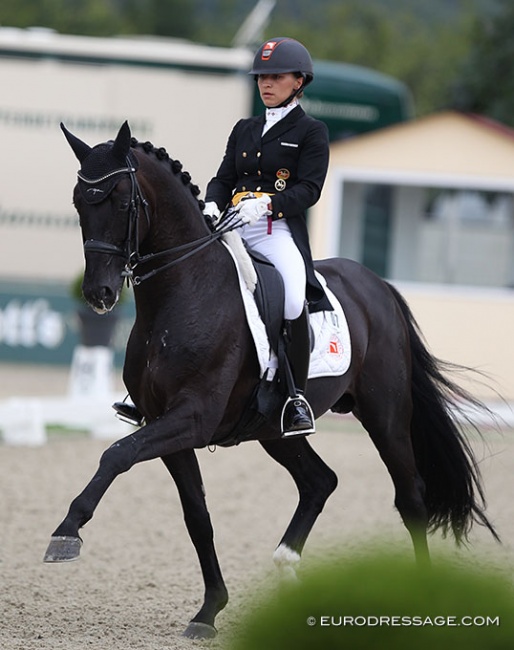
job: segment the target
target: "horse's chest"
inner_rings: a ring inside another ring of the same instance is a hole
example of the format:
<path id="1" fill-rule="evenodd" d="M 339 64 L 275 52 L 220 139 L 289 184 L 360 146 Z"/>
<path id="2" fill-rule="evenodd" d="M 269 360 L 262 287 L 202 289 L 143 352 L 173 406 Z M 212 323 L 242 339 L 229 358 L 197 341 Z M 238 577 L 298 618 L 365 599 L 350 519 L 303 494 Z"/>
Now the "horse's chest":
<path id="1" fill-rule="evenodd" d="M 138 344 L 134 348 L 134 356 L 137 360 L 137 364 L 149 379 L 167 369 L 185 367 L 195 362 L 199 355 L 198 349 L 193 336 L 178 335 L 167 328 L 157 332 L 151 332 Z M 130 357 L 130 349 L 126 355 Z"/>

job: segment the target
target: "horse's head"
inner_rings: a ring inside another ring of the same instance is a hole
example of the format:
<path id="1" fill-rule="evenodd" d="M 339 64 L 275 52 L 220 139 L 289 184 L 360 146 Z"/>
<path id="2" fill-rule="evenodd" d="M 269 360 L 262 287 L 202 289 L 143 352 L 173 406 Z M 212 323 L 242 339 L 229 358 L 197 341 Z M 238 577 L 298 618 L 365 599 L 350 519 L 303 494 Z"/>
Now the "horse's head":
<path id="1" fill-rule="evenodd" d="M 111 310 L 118 301 L 124 280 L 123 273 L 131 253 L 137 227 L 137 185 L 135 175 L 138 162 L 130 148 L 131 136 L 129 125 L 126 121 L 120 129 L 115 140 L 91 147 L 72 134 L 61 124 L 62 129 L 81 166 L 78 172 L 78 181 L 74 190 L 73 201 L 79 215 L 83 239 L 86 265 L 83 287 L 84 297 L 94 310 L 101 313 Z"/>
<path id="2" fill-rule="evenodd" d="M 125 277 L 129 277 L 135 286 L 156 275 L 165 278 L 164 272 L 180 265 L 184 268 L 188 259 L 200 252 L 223 235 L 224 229 L 212 234 L 202 213 L 204 202 L 198 199 L 200 190 L 178 160 L 171 159 L 164 148 L 155 148 L 150 142 L 138 143 L 131 135 L 129 126 L 125 121 L 114 140 L 91 147 L 72 134 L 61 123 L 61 128 L 81 165 L 73 199 L 80 218 L 86 264 L 83 286 L 84 296 L 94 310 L 101 313 L 111 310 L 117 302 Z"/>

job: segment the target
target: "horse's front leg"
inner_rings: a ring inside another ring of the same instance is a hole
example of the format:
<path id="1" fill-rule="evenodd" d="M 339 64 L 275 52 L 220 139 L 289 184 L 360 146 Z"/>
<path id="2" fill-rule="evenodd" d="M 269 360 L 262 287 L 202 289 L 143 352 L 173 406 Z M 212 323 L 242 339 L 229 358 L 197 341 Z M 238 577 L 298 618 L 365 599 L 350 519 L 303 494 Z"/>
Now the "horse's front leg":
<path id="1" fill-rule="evenodd" d="M 136 463 L 164 456 L 197 446 L 202 446 L 209 441 L 202 441 L 196 416 L 182 416 L 178 413 L 168 412 L 165 416 L 159 418 L 135 432 L 114 443 L 102 454 L 97 472 L 82 492 L 72 502 L 65 518 L 54 532 L 44 558 L 44 562 L 64 562 L 78 559 L 81 545 L 79 531 L 92 517 L 102 497 L 117 476 L 127 471 Z"/>
<path id="2" fill-rule="evenodd" d="M 196 455 L 193 449 L 162 457 L 163 461 L 176 483 L 181 501 L 186 525 L 190 536 L 198 555 L 205 585 L 205 592 L 203 605 L 184 632 L 184 636 L 191 638 L 211 638 L 216 635 L 215 618 L 228 602 L 228 593 L 224 583 L 215 549 L 213 530 L 206 504 L 202 478 Z"/>

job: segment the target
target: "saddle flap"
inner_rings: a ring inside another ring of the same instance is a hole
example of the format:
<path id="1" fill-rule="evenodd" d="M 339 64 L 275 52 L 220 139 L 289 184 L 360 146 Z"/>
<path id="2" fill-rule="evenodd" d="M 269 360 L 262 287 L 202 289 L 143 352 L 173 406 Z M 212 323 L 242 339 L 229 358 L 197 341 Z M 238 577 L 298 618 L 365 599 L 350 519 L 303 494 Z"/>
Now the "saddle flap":
<path id="1" fill-rule="evenodd" d="M 273 350 L 277 353 L 279 346 L 279 340 L 284 317 L 284 307 L 285 293 L 283 281 L 280 274 L 277 270 L 270 262 L 253 251 L 249 250 L 249 253 L 255 268 L 257 276 L 257 283 L 254 295 L 258 311 L 265 326 L 267 335 Z"/>

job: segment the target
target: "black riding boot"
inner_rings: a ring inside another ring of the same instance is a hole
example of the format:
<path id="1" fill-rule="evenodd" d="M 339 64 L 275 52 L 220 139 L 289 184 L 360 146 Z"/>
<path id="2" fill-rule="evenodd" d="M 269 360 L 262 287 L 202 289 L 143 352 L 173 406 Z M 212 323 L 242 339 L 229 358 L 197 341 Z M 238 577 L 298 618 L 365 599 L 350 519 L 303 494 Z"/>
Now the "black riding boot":
<path id="1" fill-rule="evenodd" d="M 144 417 L 139 411 L 135 405 L 122 401 L 124 402 L 115 402 L 112 406 L 116 413 L 116 416 L 121 420 L 135 426 L 142 426 L 144 423 Z"/>
<path id="2" fill-rule="evenodd" d="M 300 317 L 291 321 L 286 321 L 286 328 L 288 337 L 287 354 L 291 368 L 295 387 L 295 397 L 289 397 L 284 406 L 282 413 L 282 437 L 289 437 L 315 433 L 314 415 L 310 406 L 303 394 L 307 383 L 310 357 L 310 325 L 307 307 L 305 307 Z"/>

